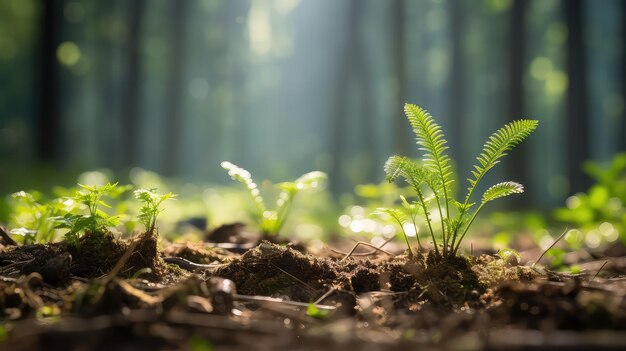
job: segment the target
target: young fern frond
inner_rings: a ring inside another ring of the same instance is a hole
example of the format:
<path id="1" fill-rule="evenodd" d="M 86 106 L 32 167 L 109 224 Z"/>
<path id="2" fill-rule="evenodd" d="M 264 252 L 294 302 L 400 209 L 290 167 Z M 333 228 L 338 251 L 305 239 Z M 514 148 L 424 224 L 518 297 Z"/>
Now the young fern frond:
<path id="1" fill-rule="evenodd" d="M 264 202 L 257 185 L 253 180 L 250 172 L 228 161 L 221 162 L 221 167 L 228 171 L 228 175 L 234 180 L 242 184 L 246 187 L 250 193 L 256 206 L 257 210 L 262 216 L 266 209 Z"/>
<path id="2" fill-rule="evenodd" d="M 417 165 L 414 161 L 406 157 L 398 156 L 391 156 L 385 164 L 384 169 L 386 174 L 386 178 L 389 182 L 393 182 L 399 177 L 403 177 L 414 189 L 419 188 L 423 185 L 428 186 L 433 192 L 433 193 L 442 195 L 442 188 L 439 176 L 434 172 L 424 166 Z"/>
<path id="3" fill-rule="evenodd" d="M 510 181 L 509 181 L 496 184 L 487 189 L 482 196 L 481 203 L 468 222 L 463 232 L 457 241 L 453 240 L 452 242 L 453 248 L 452 254 L 455 254 L 458 250 L 462 241 L 471 225 L 478 214 L 487 203 L 496 199 L 514 194 L 524 193 L 524 188 L 522 184 Z M 458 218 L 460 222 L 456 226 L 457 231 L 462 226 L 462 212 Z M 455 239 L 457 232 L 455 232 Z"/>
<path id="4" fill-rule="evenodd" d="M 385 164 L 384 168 L 388 181 L 392 182 L 401 176 L 409 183 L 416 193 L 418 198 L 418 202 L 424 214 L 437 255 L 439 254 L 437 244 L 432 227 L 432 223 L 428 209 L 428 204 L 432 198 L 425 197 L 422 188 L 423 184 L 427 185 L 437 197 L 437 193 L 441 188 L 439 178 L 435 173 L 424 167 L 419 166 L 409 158 L 398 156 L 391 156 Z M 418 243 L 421 248 L 421 244 L 418 237 Z M 412 218 L 415 227 L 415 221 L 413 216 Z"/>
<path id="5" fill-rule="evenodd" d="M 499 159 L 507 155 L 507 151 L 509 151 L 531 134 L 537 127 L 539 121 L 533 120 L 518 120 L 509 123 L 492 134 L 484 145 L 481 153 L 477 158 L 479 164 L 474 166 L 474 168 L 471 172 L 473 178 L 468 179 L 470 184 L 466 200 L 466 203 L 468 203 L 477 185 L 487 172 L 499 162 Z"/>
<path id="6" fill-rule="evenodd" d="M 442 196 L 435 192 L 436 200 L 441 221 L 444 254 L 447 253 L 449 236 L 446 232 L 444 224 L 444 216 L 441 201 L 445 204 L 446 216 L 450 216 L 449 203 L 454 177 L 449 156 L 444 153 L 448 148 L 441 126 L 437 124 L 429 113 L 423 109 L 415 105 L 409 104 L 405 104 L 405 112 L 411 126 L 415 134 L 420 150 L 424 151 L 423 160 L 425 166 L 429 168 L 438 175 L 441 181 L 441 188 L 435 190 L 441 190 Z"/>
<path id="7" fill-rule="evenodd" d="M 454 248 L 459 230 L 464 223 L 463 218 L 467 212 L 472 206 L 470 203 L 472 196 L 478 185 L 487 172 L 500 162 L 499 159 L 507 155 L 507 153 L 532 133 L 538 125 L 538 121 L 534 120 L 518 120 L 509 123 L 492 134 L 484 145 L 481 153 L 477 158 L 478 164 L 474 166 L 471 172 L 473 177 L 468 179 L 470 185 L 467 190 L 468 191 L 464 202 L 460 209 L 460 219 L 453 231 L 452 245 Z"/>
<path id="8" fill-rule="evenodd" d="M 325 173 L 317 171 L 307 173 L 292 182 L 284 182 L 276 185 L 281 191 L 274 210 L 268 210 L 258 188 L 257 184 L 253 181 L 250 172 L 230 162 L 224 161 L 220 165 L 228 171 L 229 176 L 234 180 L 243 184 L 249 191 L 252 197 L 256 207 L 256 215 L 261 231 L 268 236 L 274 236 L 279 233 L 289 214 L 294 197 L 300 191 L 319 187 L 328 178 Z"/>
<path id="9" fill-rule="evenodd" d="M 471 202 L 473 193 L 487 172 L 494 167 L 506 153 L 526 138 L 537 128 L 538 120 L 518 120 L 507 124 L 489 137 L 477 159 L 478 163 L 472 170 L 467 194 L 463 202 L 455 200 L 452 196 L 452 185 L 455 180 L 450 159 L 445 153 L 448 148 L 441 128 L 425 110 L 415 105 L 405 104 L 406 116 L 416 135 L 418 144 L 423 152 L 422 166 L 405 157 L 395 156 L 390 157 L 384 166 L 388 181 L 392 182 L 401 176 L 410 184 L 417 194 L 417 203 L 422 207 L 434 244 L 437 257 L 439 253 L 427 206 L 428 201 L 423 192 L 424 185 L 431 189 L 439 212 L 441 224 L 442 252 L 444 259 L 455 255 L 464 237 L 477 215 L 486 203 L 501 197 L 523 192 L 523 185 L 512 182 L 505 182 L 494 185 L 483 194 L 481 204 L 471 216 L 467 213 L 476 204 Z M 450 204 L 456 209 L 455 213 L 450 213 Z M 442 205 L 446 211 L 444 217 Z"/>
<path id="10" fill-rule="evenodd" d="M 493 185 L 485 191 L 482 197 L 482 204 L 485 204 L 490 201 L 513 194 L 523 193 L 524 189 L 523 185 L 511 181 L 507 181 Z"/>
<path id="11" fill-rule="evenodd" d="M 437 173 L 441 181 L 441 190 L 446 201 L 452 195 L 451 191 L 454 180 L 454 176 L 451 164 L 450 157 L 445 152 L 448 148 L 441 126 L 437 124 L 429 113 L 423 109 L 415 105 L 409 104 L 405 104 L 405 113 L 415 133 L 420 150 L 424 151 L 423 160 L 425 166 L 434 172 Z"/>

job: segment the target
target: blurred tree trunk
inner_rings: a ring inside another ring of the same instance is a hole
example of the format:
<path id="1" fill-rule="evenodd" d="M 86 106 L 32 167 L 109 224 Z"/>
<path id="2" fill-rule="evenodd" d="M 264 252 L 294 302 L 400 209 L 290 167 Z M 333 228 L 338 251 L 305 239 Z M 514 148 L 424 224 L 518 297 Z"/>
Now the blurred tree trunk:
<path id="1" fill-rule="evenodd" d="M 569 0 L 564 2 L 566 22 L 568 29 L 567 70 L 569 81 L 567 93 L 567 144 L 568 176 L 570 180 L 570 192 L 574 193 L 586 190 L 590 184 L 590 179 L 581 172 L 581 164 L 590 158 L 589 123 L 587 100 L 586 79 L 587 73 L 583 37 L 583 0 Z"/>
<path id="2" fill-rule="evenodd" d="M 525 67 L 525 48 L 526 44 L 525 27 L 525 16 L 527 0 L 514 0 L 510 15 L 509 41 L 510 45 L 509 51 L 510 57 L 509 82 L 509 119 L 517 119 L 525 118 L 525 100 L 523 82 Z M 521 143 L 511 155 L 509 159 L 506 163 L 507 167 L 507 172 L 514 180 L 527 185 L 529 181 L 529 175 L 527 159 L 528 151 L 526 143 Z M 522 207 L 528 203 L 528 197 L 524 196 L 514 201 L 517 206 Z"/>
<path id="3" fill-rule="evenodd" d="M 58 91 L 60 87 L 59 82 L 59 74 L 56 50 L 59 43 L 58 29 L 62 8 L 60 1 L 56 0 L 41 0 L 41 15 L 39 67 L 38 101 L 36 126 L 36 153 L 39 160 L 47 162 L 53 162 L 58 160 L 60 155 L 60 145 L 58 141 L 60 137 L 60 118 L 58 101 L 59 97 Z"/>
<path id="4" fill-rule="evenodd" d="M 410 149 L 410 142 L 409 133 L 407 132 L 406 119 L 404 115 L 404 105 L 406 102 L 406 94 L 405 79 L 406 75 L 405 68 L 405 52 L 406 54 L 405 44 L 406 40 L 405 35 L 405 14 L 406 8 L 404 0 L 394 0 L 392 4 L 392 52 L 393 57 L 392 68 L 395 79 L 395 101 L 393 107 L 394 112 L 393 117 L 394 149 L 397 154 L 408 154 Z"/>
<path id="5" fill-rule="evenodd" d="M 123 146 L 122 150 L 123 160 L 123 166 L 132 166 L 137 164 L 140 152 L 139 147 L 141 138 L 139 125 L 140 121 L 141 83 L 140 41 L 141 31 L 142 13 L 144 9 L 144 0 L 133 0 L 128 2 L 130 11 L 129 35 L 129 39 L 127 47 L 128 59 L 126 74 L 126 84 L 122 104 L 122 111 L 123 118 L 121 128 L 122 135 L 121 142 Z"/>
<path id="6" fill-rule="evenodd" d="M 450 109 L 450 127 L 447 132 L 448 138 L 455 145 L 449 151 L 453 159 L 459 164 L 454 165 L 460 169 L 467 169 L 469 166 L 462 156 L 463 154 L 461 151 L 466 145 L 467 140 L 463 137 L 465 133 L 459 131 L 463 129 L 464 121 L 463 117 L 465 108 L 465 79 L 463 47 L 463 36 L 464 24 L 463 3 L 460 1 L 451 1 L 451 26 L 452 48 L 452 70 L 451 74 L 452 80 L 451 88 Z"/>
<path id="7" fill-rule="evenodd" d="M 376 112 L 376 85 L 372 76 L 373 71 L 368 59 L 372 55 L 368 55 L 367 46 L 367 38 L 362 31 L 363 25 L 368 19 L 368 15 L 361 4 L 361 8 L 356 15 L 356 29 L 353 58 L 352 61 L 353 70 L 351 75 L 354 83 L 351 85 L 359 90 L 357 112 L 361 117 L 362 124 L 360 125 L 362 133 L 358 140 L 358 150 L 364 151 L 366 158 L 363 172 L 365 175 L 364 179 L 367 182 L 377 181 L 377 171 L 380 159 L 377 145 L 378 134 L 376 128 L 377 113 Z"/>
<path id="8" fill-rule="evenodd" d="M 108 34 L 108 27 L 102 23 L 98 23 L 98 38 L 96 44 L 95 64 L 98 68 L 95 73 L 98 84 L 97 95 L 98 93 L 97 120 L 105 120 L 109 119 L 113 116 L 124 115 L 119 113 L 119 102 L 117 105 L 117 111 L 112 101 L 119 101 L 120 94 L 116 90 L 113 84 L 112 79 L 114 72 L 113 65 L 114 57 L 113 53 L 115 49 L 111 38 Z M 115 142 L 112 146 L 112 140 L 120 140 L 116 137 L 117 127 L 123 117 L 115 119 L 115 123 L 107 123 L 97 134 L 97 138 L 99 153 L 99 160 L 102 166 L 110 167 L 114 168 L 122 163 L 121 157 L 124 152 L 120 152 L 120 148 Z M 105 18 L 111 16 L 116 13 L 114 3 L 110 1 L 100 1 L 95 4 L 95 18 Z"/>
<path id="9" fill-rule="evenodd" d="M 358 38 L 358 25 L 360 13 L 360 9 L 359 0 L 351 0 L 348 9 L 347 34 L 345 38 L 344 49 L 338 69 L 337 75 L 335 101 L 335 113 L 334 124 L 331 124 L 331 131 L 332 139 L 331 143 L 332 155 L 332 165 L 329 188 L 334 195 L 338 195 L 343 188 L 345 181 L 345 177 L 344 170 L 342 166 L 345 160 L 343 158 L 345 145 L 344 140 L 347 130 L 347 115 L 349 112 L 349 105 L 348 100 L 353 63 L 355 48 L 355 44 Z"/>
<path id="10" fill-rule="evenodd" d="M 622 9 L 621 21 L 622 27 L 622 47 L 621 58 L 622 62 L 626 62 L 626 1 L 621 1 Z M 621 132 L 620 145 L 618 145 L 620 151 L 626 151 L 626 108 L 623 108 L 621 120 Z M 626 100 L 626 64 L 622 64 L 621 68 L 622 84 L 622 101 Z"/>
<path id="11" fill-rule="evenodd" d="M 184 121 L 182 117 L 182 107 L 181 103 L 182 93 L 183 63 L 185 51 L 184 42 L 185 34 L 186 12 L 188 4 L 188 0 L 181 0 L 179 1 L 171 2 L 171 27 L 170 58 L 168 75 L 167 79 L 165 117 L 165 151 L 163 168 L 163 172 L 167 175 L 174 175 L 179 169 L 179 165 L 182 125 Z"/>

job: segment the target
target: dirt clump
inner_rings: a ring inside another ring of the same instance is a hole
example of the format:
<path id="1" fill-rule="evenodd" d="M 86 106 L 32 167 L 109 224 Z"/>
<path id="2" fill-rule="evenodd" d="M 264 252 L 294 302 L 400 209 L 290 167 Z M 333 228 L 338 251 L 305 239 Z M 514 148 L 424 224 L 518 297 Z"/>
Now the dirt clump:
<path id="1" fill-rule="evenodd" d="M 248 251 L 240 257 L 235 259 L 229 264 L 214 271 L 212 275 L 232 280 L 236 284 L 238 292 L 242 294 L 268 296 L 285 298 L 296 301 L 307 302 L 313 301 L 320 297 L 337 278 L 334 262 L 328 259 L 305 255 L 295 250 L 264 241 L 258 246 Z"/>
<path id="2" fill-rule="evenodd" d="M 223 263 L 230 262 L 234 255 L 223 249 L 211 247 L 203 242 L 187 242 L 183 244 L 173 244 L 164 249 L 163 254 L 170 257 L 180 257 L 195 263 L 204 264 Z"/>

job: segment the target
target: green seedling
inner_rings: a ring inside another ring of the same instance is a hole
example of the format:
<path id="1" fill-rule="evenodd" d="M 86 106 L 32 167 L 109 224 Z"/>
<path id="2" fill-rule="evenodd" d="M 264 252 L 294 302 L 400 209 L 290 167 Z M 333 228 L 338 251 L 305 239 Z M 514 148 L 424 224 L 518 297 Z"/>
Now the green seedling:
<path id="1" fill-rule="evenodd" d="M 177 195 L 172 193 L 158 194 L 155 189 L 139 189 L 134 191 L 134 197 L 142 203 L 139 216 L 138 217 L 140 221 L 145 227 L 147 233 L 154 233 L 156 222 L 157 217 L 163 210 L 161 206 L 163 202 L 170 199 L 174 199 Z"/>
<path id="2" fill-rule="evenodd" d="M 12 207 L 11 226 L 14 228 L 9 232 L 16 237 L 21 237 L 24 245 L 39 243 L 44 243 L 53 241 L 56 235 L 54 223 L 49 219 L 58 215 L 59 209 L 56 205 L 56 200 L 47 204 L 40 203 L 40 195 L 37 193 L 31 193 L 20 191 L 11 195 L 10 203 Z"/>
<path id="3" fill-rule="evenodd" d="M 453 199 L 453 185 L 456 180 L 450 158 L 446 153 L 448 147 L 441 128 L 427 111 L 415 105 L 405 104 L 405 113 L 412 128 L 423 156 L 419 163 L 403 156 L 391 156 L 384 166 L 387 180 L 391 182 L 403 177 L 417 195 L 414 203 L 404 205 L 405 210 L 412 216 L 418 211 L 423 214 L 438 257 L 450 258 L 456 255 L 463 239 L 478 214 L 487 203 L 498 198 L 523 192 L 523 185 L 509 181 L 496 184 L 487 189 L 480 199 L 480 203 L 475 210 L 474 194 L 480 181 L 508 152 L 532 133 L 539 123 L 535 120 L 521 120 L 510 122 L 492 134 L 484 145 L 482 151 L 477 158 L 478 163 L 474 166 L 468 179 L 469 185 L 465 198 L 460 201 Z M 429 210 L 432 203 L 440 219 L 441 252 L 436 238 L 434 221 Z M 387 209 L 379 209 L 385 213 Z"/>
<path id="4" fill-rule="evenodd" d="M 280 193 L 274 210 L 269 210 L 265 204 L 257 185 L 252 178 L 250 172 L 240 167 L 229 162 L 225 161 L 220 164 L 228 173 L 232 179 L 243 184 L 250 193 L 255 205 L 255 210 L 254 214 L 257 221 L 263 234 L 270 237 L 278 235 L 284 224 L 290 212 L 294 197 L 299 191 L 316 188 L 320 187 L 327 178 L 326 174 L 319 171 L 308 172 L 292 182 L 285 182 L 277 184 Z"/>
<path id="5" fill-rule="evenodd" d="M 79 185 L 81 189 L 75 192 L 73 196 L 68 197 L 68 200 L 82 205 L 87 208 L 86 213 L 68 213 L 61 217 L 53 218 L 58 223 L 57 228 L 64 228 L 69 230 L 64 236 L 68 243 L 76 246 L 81 235 L 87 234 L 98 235 L 102 235 L 106 233 L 109 227 L 113 227 L 119 224 L 119 216 L 110 216 L 105 212 L 99 209 L 101 206 L 111 208 L 102 198 L 106 196 L 114 198 L 126 191 L 129 187 L 118 187 L 117 183 L 108 183 L 102 186 L 92 185 Z"/>

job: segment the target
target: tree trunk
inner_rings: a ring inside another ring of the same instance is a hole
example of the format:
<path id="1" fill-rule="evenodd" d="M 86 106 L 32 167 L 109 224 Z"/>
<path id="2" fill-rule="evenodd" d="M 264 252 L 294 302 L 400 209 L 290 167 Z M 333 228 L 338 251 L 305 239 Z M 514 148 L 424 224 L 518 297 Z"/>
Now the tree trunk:
<path id="1" fill-rule="evenodd" d="M 405 69 L 405 40 L 405 22 L 404 20 L 406 7 L 404 0 L 395 0 L 392 4 L 392 21 L 393 25 L 392 29 L 393 61 L 393 70 L 396 80 L 395 95 L 396 99 L 393 109 L 394 113 L 393 117 L 394 147 L 395 152 L 399 154 L 408 154 L 410 147 L 410 139 L 404 115 L 404 106 L 406 97 L 405 78 L 406 74 Z"/>
<path id="2" fill-rule="evenodd" d="M 567 146 L 568 174 L 570 181 L 570 192 L 574 193 L 586 190 L 590 184 L 590 179 L 581 172 L 581 164 L 589 159 L 590 153 L 588 108 L 587 104 L 586 77 L 587 73 L 583 40 L 583 0 L 569 0 L 564 2 L 566 22 L 569 29 L 567 55 L 567 70 L 569 81 L 569 85 L 567 93 Z"/>
<path id="3" fill-rule="evenodd" d="M 141 138 L 139 126 L 140 120 L 141 79 L 140 74 L 141 61 L 140 52 L 140 43 L 142 14 L 144 6 L 144 0 L 133 0 L 129 2 L 130 12 L 129 41 L 127 46 L 128 54 L 128 58 L 126 74 L 126 85 L 122 103 L 123 112 L 121 145 L 122 143 L 123 166 L 131 166 L 136 165 L 139 159 L 139 147 Z"/>
<path id="4" fill-rule="evenodd" d="M 358 37 L 358 19 L 360 15 L 360 6 L 358 0 L 351 0 L 350 3 L 348 13 L 347 33 L 345 41 L 344 50 L 341 57 L 341 62 L 338 68 L 336 85 L 337 89 L 335 100 L 335 115 L 334 122 L 331 126 L 331 131 L 332 139 L 331 143 L 332 153 L 332 165 L 329 188 L 334 195 L 338 195 L 345 181 L 342 167 L 345 144 L 343 141 L 347 130 L 347 126 L 348 100 L 350 84 L 350 80 L 352 76 L 352 61 L 354 58 L 355 44 Z"/>
<path id="5" fill-rule="evenodd" d="M 622 1 L 621 3 L 622 9 L 621 21 L 622 27 L 622 49 L 621 58 L 622 62 L 626 62 L 626 1 Z M 621 120 L 621 134 L 619 147 L 619 151 L 626 151 L 626 132 L 626 108 L 623 108 Z M 620 70 L 621 68 L 622 84 L 622 99 L 626 99 L 626 64 L 622 64 Z"/>
<path id="6" fill-rule="evenodd" d="M 450 114 L 451 122 L 447 131 L 448 139 L 452 142 L 453 146 L 450 151 L 452 157 L 458 164 L 455 166 L 460 169 L 466 169 L 470 166 L 464 160 L 463 154 L 461 151 L 465 146 L 466 141 L 463 137 L 464 133 L 459 132 L 463 127 L 464 122 L 463 118 L 465 107 L 465 80 L 463 46 L 462 34 L 464 29 L 464 24 L 463 5 L 461 1 L 453 1 L 451 4 L 451 28 L 452 46 L 451 99 Z"/>
<path id="7" fill-rule="evenodd" d="M 59 75 L 56 51 L 58 44 L 58 20 L 61 9 L 59 1 L 55 0 L 41 0 L 42 14 L 40 33 L 39 78 L 37 115 L 36 126 L 36 153 L 39 161 L 50 162 L 58 161 L 60 150 L 58 141 L 60 136 L 60 118 L 58 101 Z"/>
<path id="8" fill-rule="evenodd" d="M 169 70 L 167 80 L 165 126 L 165 152 L 163 168 L 163 172 L 167 175 L 174 175 L 179 169 L 180 161 L 179 163 L 182 125 L 184 121 L 182 118 L 181 97 L 183 70 L 185 28 L 185 21 L 186 11 L 188 4 L 188 0 L 180 0 L 182 1 L 171 2 L 171 15 L 172 21 L 171 26 L 172 30 L 171 34 L 170 57 Z"/>
<path id="9" fill-rule="evenodd" d="M 510 13 L 511 19 L 510 18 L 509 39 L 510 47 L 509 51 L 510 57 L 509 82 L 509 118 L 517 120 L 525 116 L 525 103 L 523 81 L 525 62 L 525 46 L 526 42 L 525 29 L 525 16 L 527 0 L 515 0 Z M 506 162 L 508 174 L 516 181 L 526 185 L 529 181 L 529 174 L 527 164 L 528 147 L 524 142 L 517 146 L 515 151 L 511 153 L 509 160 Z M 522 207 L 528 203 L 528 197 L 524 196 L 517 199 L 515 203 L 518 207 Z"/>

